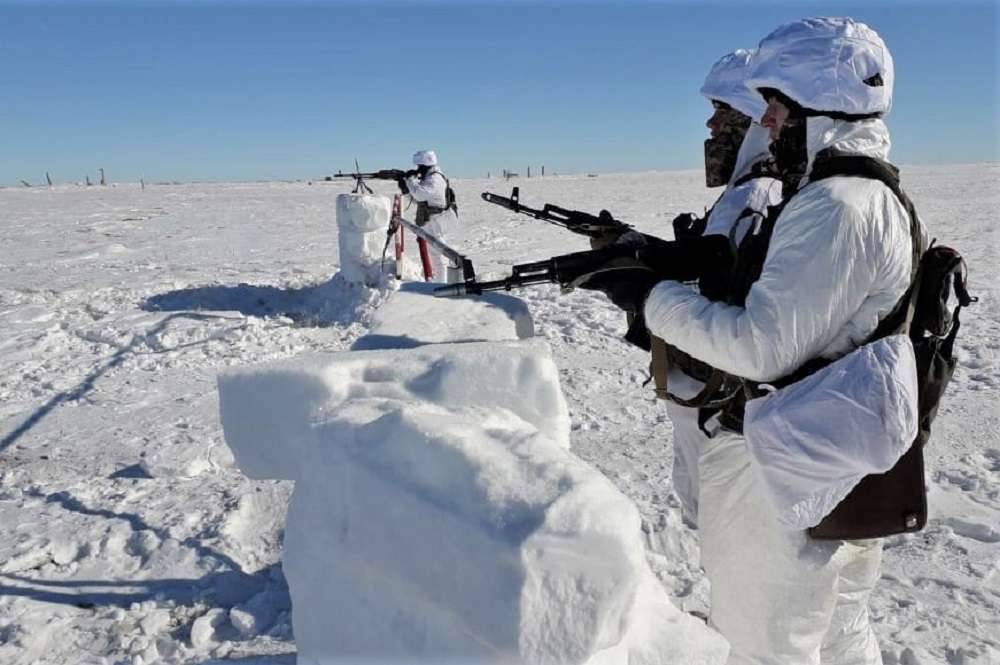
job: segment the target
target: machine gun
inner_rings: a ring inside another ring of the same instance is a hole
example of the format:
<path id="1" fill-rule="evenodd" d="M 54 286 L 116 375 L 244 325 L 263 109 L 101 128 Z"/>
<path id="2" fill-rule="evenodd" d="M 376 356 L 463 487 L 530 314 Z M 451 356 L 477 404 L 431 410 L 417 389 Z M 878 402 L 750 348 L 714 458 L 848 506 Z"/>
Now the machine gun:
<path id="1" fill-rule="evenodd" d="M 438 287 L 434 290 L 434 295 L 441 297 L 483 294 L 488 291 L 508 291 L 512 289 L 547 283 L 559 284 L 564 293 L 578 287 L 602 290 L 601 286 L 608 278 L 621 279 L 638 278 L 640 271 L 663 280 L 693 281 L 698 279 L 707 270 L 723 270 L 732 263 L 733 257 L 729 239 L 720 235 L 709 235 L 678 241 L 667 241 L 644 235 L 638 243 L 616 243 L 597 249 L 556 256 L 545 260 L 512 266 L 512 275 L 503 279 L 479 282 L 474 277 L 462 283 Z"/>
<path id="2" fill-rule="evenodd" d="M 349 177 L 357 179 L 365 179 L 396 180 L 416 174 L 417 170 L 404 171 L 400 169 L 384 169 L 378 171 L 367 173 L 362 173 L 358 172 L 345 174 L 339 171 L 331 177 L 336 178 L 345 178 Z"/>
<path id="3" fill-rule="evenodd" d="M 355 172 L 346 174 L 339 171 L 331 177 L 331 179 L 344 178 L 354 178 L 356 183 L 353 193 L 366 193 L 370 194 L 375 193 L 363 182 L 366 178 L 370 179 L 400 181 L 419 172 L 415 169 L 406 171 L 399 169 L 385 169 L 373 172 L 363 173 L 360 170 L 357 159 L 355 163 L 356 168 Z"/>
<path id="4" fill-rule="evenodd" d="M 570 210 L 547 202 L 540 210 L 522 205 L 519 200 L 519 187 L 514 187 L 510 198 L 487 192 L 482 193 L 483 200 L 518 213 L 524 214 L 565 228 L 571 231 L 599 241 L 610 242 L 624 234 L 633 230 L 632 226 L 616 219 L 606 210 L 601 210 L 596 216 L 585 212 Z"/>

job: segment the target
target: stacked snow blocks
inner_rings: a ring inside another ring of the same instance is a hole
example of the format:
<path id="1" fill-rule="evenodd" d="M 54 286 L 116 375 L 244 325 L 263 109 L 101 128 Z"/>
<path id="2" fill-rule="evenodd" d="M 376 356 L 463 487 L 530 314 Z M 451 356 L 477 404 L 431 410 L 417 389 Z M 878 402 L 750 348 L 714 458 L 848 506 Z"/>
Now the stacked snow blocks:
<path id="1" fill-rule="evenodd" d="M 727 647 L 700 622 L 674 609 L 645 561 L 637 509 L 604 476 L 569 452 L 569 415 L 548 346 L 540 340 L 424 344 L 410 349 L 352 351 L 230 371 L 219 378 L 222 424 L 241 470 L 253 477 L 297 480 L 288 515 L 283 566 L 291 591 L 295 640 L 300 665 L 427 663 L 496 664 L 723 663 Z M 471 316 L 484 303 L 454 299 L 455 316 Z M 510 317 L 492 335 L 516 337 L 518 328 Z M 380 311 L 381 327 L 391 331 L 393 299 Z M 405 319 L 412 315 L 403 297 L 396 312 Z M 415 323 L 414 337 L 435 336 Z"/>
<path id="2" fill-rule="evenodd" d="M 338 229 L 340 273 L 349 282 L 373 286 L 379 283 L 381 275 L 381 256 L 391 215 L 391 205 L 389 199 L 383 196 L 344 193 L 337 196 L 336 203 L 336 216 Z"/>

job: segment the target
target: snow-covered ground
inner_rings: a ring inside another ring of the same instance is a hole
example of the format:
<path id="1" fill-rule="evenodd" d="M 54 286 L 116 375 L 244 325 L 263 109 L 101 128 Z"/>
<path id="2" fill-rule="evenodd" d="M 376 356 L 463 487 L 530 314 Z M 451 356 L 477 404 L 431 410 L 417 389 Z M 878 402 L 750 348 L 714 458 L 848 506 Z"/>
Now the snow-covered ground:
<path id="1" fill-rule="evenodd" d="M 281 542 L 290 482 L 249 480 L 239 472 L 222 438 L 215 378 L 223 368 L 348 348 L 371 328 L 377 309 L 393 293 L 351 286 L 338 279 L 334 198 L 348 183 L 247 184 L 0 189 L 0 663 L 294 662 L 288 590 L 281 568 Z M 890 539 L 872 606 L 887 664 L 1000 664 L 1000 308 L 998 304 L 1000 169 L 996 164 L 904 168 L 904 182 L 932 235 L 962 251 L 969 261 L 971 290 L 981 301 L 966 312 L 959 341 L 960 367 L 943 405 L 927 455 L 932 518 L 924 532 Z M 640 507 L 650 563 L 680 609 L 706 611 L 706 583 L 698 565 L 697 535 L 683 524 L 670 486 L 671 430 L 662 407 L 643 386 L 647 357 L 623 343 L 624 317 L 598 293 L 559 294 L 554 286 L 522 291 L 537 333 L 551 346 L 570 411 L 572 450 L 606 476 Z M 700 171 L 533 179 L 454 180 L 464 225 L 449 238 L 472 258 L 480 275 L 501 275 L 513 264 L 586 248 L 586 239 L 480 201 L 481 191 L 504 193 L 516 182 L 526 205 L 548 202 L 594 212 L 603 207 L 646 232 L 668 236 L 669 221 L 677 212 L 703 209 L 717 194 L 704 188 Z"/>

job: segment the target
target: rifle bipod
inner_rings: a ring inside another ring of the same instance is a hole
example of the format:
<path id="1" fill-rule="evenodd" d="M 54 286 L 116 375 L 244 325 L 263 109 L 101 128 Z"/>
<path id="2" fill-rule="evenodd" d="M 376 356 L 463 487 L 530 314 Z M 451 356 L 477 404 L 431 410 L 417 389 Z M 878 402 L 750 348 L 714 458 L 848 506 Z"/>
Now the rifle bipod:
<path id="1" fill-rule="evenodd" d="M 374 192 L 364 181 L 362 176 L 357 158 L 355 158 L 355 167 L 356 165 L 355 180 L 356 184 L 352 192 L 354 194 L 358 194 L 360 189 L 360 193 L 372 195 Z"/>

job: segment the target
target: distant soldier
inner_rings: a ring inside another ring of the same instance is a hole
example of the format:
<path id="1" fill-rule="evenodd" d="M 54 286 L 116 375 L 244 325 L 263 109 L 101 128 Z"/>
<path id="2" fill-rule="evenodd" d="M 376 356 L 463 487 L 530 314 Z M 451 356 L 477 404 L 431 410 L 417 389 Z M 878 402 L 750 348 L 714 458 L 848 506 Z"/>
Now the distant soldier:
<path id="1" fill-rule="evenodd" d="M 417 168 L 415 174 L 400 178 L 399 185 L 402 191 L 409 194 L 417 204 L 415 223 L 440 240 L 446 243 L 446 234 L 457 220 L 457 206 L 454 193 L 447 178 L 439 169 L 436 155 L 433 150 L 420 150 L 413 155 L 413 162 Z M 446 271 L 445 257 L 429 247 L 433 276 L 436 281 L 448 281 L 450 275 Z M 451 266 L 451 280 L 458 279 L 458 266 Z"/>

